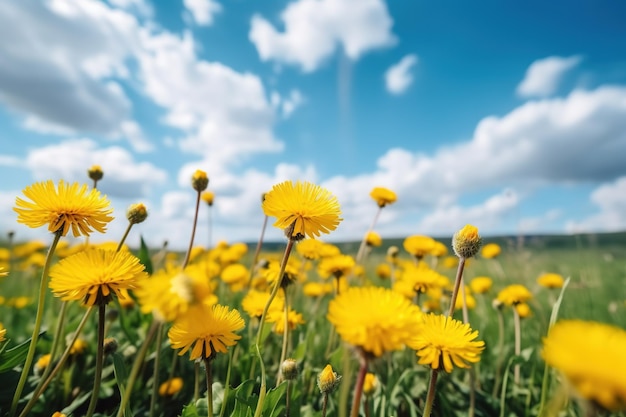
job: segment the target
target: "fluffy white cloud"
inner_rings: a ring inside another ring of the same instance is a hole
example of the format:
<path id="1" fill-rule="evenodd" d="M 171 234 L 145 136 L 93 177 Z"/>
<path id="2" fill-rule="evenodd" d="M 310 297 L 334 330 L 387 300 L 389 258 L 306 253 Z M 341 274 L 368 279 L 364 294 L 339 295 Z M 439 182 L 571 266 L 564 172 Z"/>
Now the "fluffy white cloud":
<path id="1" fill-rule="evenodd" d="M 626 229 L 626 176 L 622 176 L 613 182 L 601 186 L 592 192 L 590 199 L 594 206 L 598 208 L 598 212 L 580 221 L 570 221 L 567 225 L 568 231 L 577 233 L 581 232 L 604 231 L 620 231 Z"/>
<path id="2" fill-rule="evenodd" d="M 399 62 L 390 67 L 385 73 L 385 84 L 388 92 L 395 95 L 399 95 L 405 92 L 413 82 L 413 76 L 411 71 L 418 61 L 417 55 L 413 54 L 408 54 L 402 58 Z"/>
<path id="3" fill-rule="evenodd" d="M 285 28 L 284 32 L 280 32 L 268 21 L 260 15 L 254 15 L 251 21 L 251 29 L 248 37 L 255 45 L 260 56 L 263 61 L 273 60 L 277 62 L 300 66 L 306 72 L 314 71 L 340 47 L 350 59 L 356 60 L 370 50 L 389 46 L 395 43 L 396 39 L 391 30 L 393 23 L 383 0 L 361 0 L 357 2 L 349 0 L 299 0 L 289 4 L 280 16 Z"/>
<path id="4" fill-rule="evenodd" d="M 203 26 L 209 26 L 213 24 L 215 14 L 216 14 L 222 11 L 222 6 L 217 2 L 213 0 L 182 0 L 185 7 L 191 14 L 196 24 Z"/>
<path id="5" fill-rule="evenodd" d="M 560 81 L 566 72 L 577 66 L 583 59 L 579 56 L 564 57 L 552 56 L 533 62 L 527 70 L 524 78 L 517 88 L 517 94 L 522 97 L 531 97 L 536 96 L 540 97 L 552 95 L 556 90 Z"/>
<path id="6" fill-rule="evenodd" d="M 141 198 L 147 196 L 151 188 L 164 182 L 167 178 L 166 172 L 148 162 L 138 162 L 130 152 L 118 146 L 99 148 L 96 142 L 90 139 L 75 139 L 29 150 L 23 165 L 32 172 L 35 180 L 62 179 L 73 182 L 77 181 L 82 183 L 89 182 L 86 171 L 90 166 L 96 164 L 101 166 L 104 172 L 104 177 L 99 186 L 101 190 L 111 196 L 129 198 Z"/>

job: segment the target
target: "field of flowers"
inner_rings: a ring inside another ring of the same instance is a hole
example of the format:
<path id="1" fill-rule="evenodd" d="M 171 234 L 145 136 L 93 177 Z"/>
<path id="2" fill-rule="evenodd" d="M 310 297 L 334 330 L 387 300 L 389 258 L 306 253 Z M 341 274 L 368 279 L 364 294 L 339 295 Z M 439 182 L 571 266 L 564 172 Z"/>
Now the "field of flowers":
<path id="1" fill-rule="evenodd" d="M 392 210 L 397 197 L 391 189 L 372 188 L 372 224 L 361 243 L 330 244 L 325 241 L 342 221 L 340 203 L 328 190 L 307 182 L 283 182 L 268 190 L 260 204 L 268 222 L 259 226 L 259 243 L 218 242 L 210 247 L 194 244 L 195 224 L 186 253 L 174 253 L 164 248 L 130 248 L 124 243 L 137 223 L 150 222 L 149 211 L 142 203 L 130 206 L 125 216 L 128 226 L 124 236 L 110 236 L 109 243 L 89 244 L 89 235 L 105 233 L 108 222 L 124 219 L 96 188 L 104 174 L 97 165 L 88 170 L 91 185 L 45 182 L 29 185 L 15 200 L 16 231 L 6 232 L 0 253 L 0 416 L 272 416 L 377 416 L 626 416 L 626 251 L 623 245 L 600 246 L 583 236 L 572 236 L 570 247 L 546 247 L 541 240 L 481 239 L 479 225 L 467 225 L 445 240 L 414 234 L 388 242 L 375 232 L 381 210 Z M 190 182 L 197 195 L 196 216 L 211 210 L 214 202 L 205 172 L 197 170 Z M 262 239 L 265 226 L 285 230 L 285 241 L 278 250 L 268 250 Z M 21 227 L 45 227 L 51 232 L 49 242 L 19 240 Z M 81 244 L 68 244 L 67 235 L 83 239 Z"/>

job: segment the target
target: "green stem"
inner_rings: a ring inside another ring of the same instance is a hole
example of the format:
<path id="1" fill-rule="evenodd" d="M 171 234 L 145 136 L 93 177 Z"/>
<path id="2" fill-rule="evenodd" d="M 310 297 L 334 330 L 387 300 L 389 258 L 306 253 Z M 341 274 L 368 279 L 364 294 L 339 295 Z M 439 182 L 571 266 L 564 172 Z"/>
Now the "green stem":
<path id="1" fill-rule="evenodd" d="M 20 415 L 20 417 L 25 417 L 36 403 L 37 400 L 44 391 L 63 367 L 70 354 L 71 349 L 73 345 L 78 338 L 94 307 L 90 306 L 85 313 L 75 332 L 73 337 L 60 358 L 56 366 L 49 374 L 46 379 L 42 376 L 43 383 L 34 391 L 33 395 Z"/>
<path id="2" fill-rule="evenodd" d="M 428 390 L 427 397 L 425 405 L 423 412 L 423 417 L 430 417 L 434 401 L 436 388 L 436 384 L 438 375 L 438 369 L 432 369 L 431 372 L 429 385 Z"/>
<path id="3" fill-rule="evenodd" d="M 124 243 L 133 225 L 132 221 L 131 223 L 130 221 L 117 247 L 116 252 L 119 252 L 123 246 Z"/>
<path id="4" fill-rule="evenodd" d="M 127 380 L 126 388 L 121 399 L 120 406 L 118 410 L 117 417 L 122 417 L 127 404 L 130 398 L 140 369 L 142 365 L 149 347 L 158 327 L 158 321 L 153 320 L 141 347 L 136 357 Z"/>
<path id="5" fill-rule="evenodd" d="M 199 206 L 201 197 L 201 193 L 199 190 L 197 193 L 195 209 L 194 218 L 191 236 L 187 253 L 181 269 L 185 269 L 189 262 L 192 250 L 194 240 L 197 226 L 199 210 Z"/>
<path id="6" fill-rule="evenodd" d="M 16 390 L 14 394 L 10 410 L 9 416 L 15 416 L 20 398 L 26 383 L 27 377 L 33 362 L 37 343 L 41 327 L 48 284 L 48 276 L 52 258 L 61 236 L 62 228 L 54 234 L 53 241 L 48 250 L 41 276 L 38 301 L 34 327 L 27 355 Z"/>
<path id="7" fill-rule="evenodd" d="M 208 417 L 213 417 L 213 402 L 212 383 L 213 385 L 212 379 L 211 364 L 212 358 L 204 358 L 205 369 L 206 373 L 207 395 L 208 413 Z"/>
<path id="8" fill-rule="evenodd" d="M 265 214 L 261 233 L 258 240 L 253 258 L 252 259 L 252 264 L 250 270 L 250 274 L 249 285 L 251 285 L 253 279 L 255 274 L 258 261 L 264 238 L 265 231 L 267 226 L 268 218 Z"/>
<path id="9" fill-rule="evenodd" d="M 200 366 L 198 362 L 194 362 L 194 402 L 197 402 L 199 398 L 199 390 L 200 370 Z"/>
<path id="10" fill-rule="evenodd" d="M 377 211 L 370 227 L 364 236 L 360 244 L 355 260 L 355 265 L 361 265 L 365 254 L 367 236 L 374 228 L 382 211 L 382 207 L 379 206 L 379 208 Z"/>
<path id="11" fill-rule="evenodd" d="M 521 354 L 521 328 L 520 317 L 515 306 L 513 306 L 514 320 L 515 342 L 515 355 L 518 356 Z M 517 386 L 520 382 L 520 364 L 516 363 L 514 367 L 514 381 Z"/>
<path id="12" fill-rule="evenodd" d="M 289 308 L 288 297 L 288 293 L 287 288 L 283 288 L 284 298 L 284 327 L 282 345 L 281 354 L 279 364 L 281 364 L 285 361 L 288 344 L 289 332 L 289 323 L 288 316 Z M 283 377 L 279 367 L 279 371 L 277 379 L 276 386 L 278 386 L 282 381 Z"/>
<path id="13" fill-rule="evenodd" d="M 287 386 L 285 396 L 285 402 L 286 408 L 285 413 L 285 417 L 289 417 L 290 413 L 290 402 L 292 386 L 292 380 L 288 380 L 287 382 Z"/>
<path id="14" fill-rule="evenodd" d="M 219 417 L 223 417 L 225 412 L 228 396 L 230 392 L 230 380 L 232 367 L 232 363 L 234 355 L 234 351 L 237 349 L 238 345 L 235 345 L 234 349 L 229 350 L 229 355 L 227 372 L 226 377 L 224 390 L 223 399 L 220 411 Z"/>
<path id="15" fill-rule="evenodd" d="M 461 285 L 461 281 L 463 276 L 463 272 L 466 260 L 465 258 L 460 258 L 458 266 L 457 271 L 454 287 L 451 296 L 450 304 L 448 312 L 448 317 L 452 317 L 455 309 L 456 301 L 457 296 Z"/>
<path id="16" fill-rule="evenodd" d="M 502 312 L 500 307 L 497 307 L 496 309 L 498 320 L 498 336 L 497 349 L 498 355 L 496 361 L 495 379 L 493 388 L 492 395 L 495 399 L 498 393 L 501 380 L 502 367 L 504 358 L 504 320 Z"/>
<path id="17" fill-rule="evenodd" d="M 354 388 L 354 394 L 352 407 L 351 412 L 351 417 L 358 417 L 361 399 L 365 377 L 367 373 L 368 364 L 364 353 L 361 351 L 360 364 L 360 368 L 358 373 L 357 378 L 356 384 Z"/>
<path id="18" fill-rule="evenodd" d="M 157 333 L 156 345 L 155 360 L 153 375 L 153 384 L 151 396 L 150 406 L 149 413 L 149 417 L 153 417 L 155 409 L 159 386 L 159 369 L 161 352 L 161 348 L 163 336 L 163 330 L 164 326 L 162 322 L 159 322 Z"/>
<path id="19" fill-rule="evenodd" d="M 328 400 L 328 393 L 324 393 L 323 396 L 322 413 L 322 417 L 326 417 Z"/>
<path id="20" fill-rule="evenodd" d="M 286 267 L 291 251 L 295 242 L 294 237 L 289 237 L 281 263 L 280 270 L 272 291 L 262 313 L 256 339 L 256 345 L 257 355 L 260 362 L 262 374 L 260 391 L 256 409 L 255 412 L 254 417 L 260 417 L 263 404 L 266 392 L 266 381 L 265 370 L 261 353 L 261 340 L 263 329 L 267 314 L 273 300 L 277 295 Z"/>
<path id="21" fill-rule="evenodd" d="M 99 397 L 101 381 L 104 356 L 104 330 L 106 317 L 106 304 L 100 303 L 98 311 L 98 339 L 95 374 L 94 381 L 94 385 L 92 394 L 87 413 L 87 417 L 93 417 Z"/>

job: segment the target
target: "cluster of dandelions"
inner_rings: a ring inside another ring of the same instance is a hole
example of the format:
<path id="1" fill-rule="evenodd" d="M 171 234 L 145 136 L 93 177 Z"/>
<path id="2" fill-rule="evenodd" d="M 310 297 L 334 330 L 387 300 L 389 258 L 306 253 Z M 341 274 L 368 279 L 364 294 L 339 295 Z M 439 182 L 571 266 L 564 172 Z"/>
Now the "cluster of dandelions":
<path id="1" fill-rule="evenodd" d="M 455 258 L 447 257 L 448 247 L 425 235 L 411 235 L 402 244 L 412 260 L 401 261 L 398 248 L 388 248 L 386 264 L 376 269 L 378 275 L 391 281 L 388 287 L 371 286 L 365 279 L 364 263 L 372 248 L 382 245 L 382 239 L 374 230 L 381 211 L 396 201 L 395 192 L 376 186 L 370 194 L 379 208 L 354 258 L 316 239 L 335 230 L 342 220 L 339 202 L 329 191 L 312 183 L 286 181 L 274 186 L 261 200 L 265 216 L 276 218 L 274 226 L 284 230 L 288 242 L 282 257 L 257 265 L 256 255 L 250 269 L 238 263 L 246 250 L 216 247 L 201 257 L 193 244 L 200 200 L 213 207 L 214 195 L 206 190 L 209 181 L 205 172 L 197 170 L 192 177 L 192 187 L 197 193 L 195 217 L 187 253 L 181 265 L 168 261 L 149 275 L 142 262 L 123 247 L 131 227 L 146 220 L 148 210 L 141 204 L 131 206 L 127 212 L 128 228 L 115 249 L 108 250 L 85 244 L 83 248 L 52 266 L 52 256 L 61 239 L 71 231 L 75 237 L 106 232 L 106 225 L 113 220 L 108 200 L 95 188 L 104 175 L 98 166 L 88 171 L 94 186 L 48 182 L 34 184 L 23 191 L 26 199 L 16 198 L 17 221 L 30 227 L 48 227 L 54 238 L 44 262 L 34 328 L 26 360 L 12 400 L 10 416 L 17 415 L 21 402 L 25 403 L 20 415 L 27 415 L 71 354 L 77 352 L 80 333 L 93 309 L 98 310 L 97 349 L 93 388 L 86 415 L 92 416 L 98 408 L 105 347 L 105 307 L 113 300 L 133 306 L 136 299 L 141 312 L 150 318 L 150 327 L 138 350 L 118 405 L 118 417 L 131 405 L 132 392 L 151 345 L 161 346 L 166 332 L 171 347 L 181 355 L 188 353 L 197 370 L 202 362 L 206 374 L 208 415 L 213 416 L 213 387 L 212 360 L 245 337 L 239 333 L 247 324 L 228 298 L 217 297 L 215 275 L 232 293 L 245 292 L 241 305 L 258 331 L 254 341 L 250 340 L 250 360 L 259 371 L 254 377 L 259 390 L 254 415 L 262 415 L 267 392 L 268 364 L 279 363 L 276 383 L 286 382 L 285 409 L 289 414 L 291 389 L 298 374 L 289 334 L 304 322 L 302 314 L 293 309 L 293 287 L 306 279 L 306 262 L 316 262 L 318 275 L 331 282 L 308 282 L 301 287 L 304 294 L 318 299 L 330 297 L 326 318 L 358 361 L 359 369 L 354 380 L 341 382 L 342 378 L 329 364 L 316 377 L 323 398 L 322 415 L 335 388 L 353 387 L 351 416 L 357 417 L 362 409 L 369 413 L 367 399 L 381 382 L 370 371 L 371 364 L 394 351 L 415 350 L 415 365 L 425 365 L 431 370 L 428 390 L 422 411 L 426 417 L 436 405 L 435 396 L 438 372 L 450 373 L 455 368 L 470 369 L 470 404 L 474 404 L 476 378 L 471 365 L 478 363 L 485 346 L 469 322 L 467 311 L 477 304 L 472 295 L 487 294 L 493 285 L 490 277 L 475 277 L 466 287 L 463 276 L 466 263 L 480 252 L 482 241 L 475 226 L 468 225 L 459 230 L 451 240 Z M 607 376 L 611 369 L 621 369 L 622 363 L 603 361 L 597 346 L 607 346 L 617 354 L 626 344 L 624 333 L 610 326 L 580 322 L 558 322 L 545 337 L 543 355 L 547 364 L 561 371 L 579 395 L 609 410 L 622 409 L 626 403 L 624 384 L 618 379 Z M 63 301 L 50 354 L 38 367 L 46 370 L 28 396 L 23 394 L 35 353 L 48 288 Z M 531 293 L 522 285 L 512 285 L 501 290 L 493 301 L 500 319 L 503 307 L 511 307 L 515 320 L 515 353 L 519 356 L 519 320 L 529 316 Z M 172 376 L 161 384 L 158 365 L 161 349 L 156 348 L 149 415 L 155 415 L 156 395 L 172 396 L 182 388 L 183 379 Z M 86 307 L 85 314 L 62 353 L 65 322 L 64 312 L 68 302 L 78 302 Z M 282 337 L 280 357 L 268 358 L 264 353 L 266 324 Z M 565 280 L 556 274 L 542 274 L 537 283 L 547 288 L 563 288 Z M 453 282 L 437 271 L 438 261 L 458 268 Z M 495 244 L 482 247 L 482 258 L 495 260 L 502 250 Z M 588 343 L 574 350 L 573 336 L 582 329 L 589 336 Z M 302 257 L 302 264 L 292 261 L 292 248 Z M 7 329 L 0 325 L 0 344 L 7 338 Z M 462 321 L 452 318 L 457 309 L 462 311 Z M 581 366 L 584 356 L 595 358 Z"/>

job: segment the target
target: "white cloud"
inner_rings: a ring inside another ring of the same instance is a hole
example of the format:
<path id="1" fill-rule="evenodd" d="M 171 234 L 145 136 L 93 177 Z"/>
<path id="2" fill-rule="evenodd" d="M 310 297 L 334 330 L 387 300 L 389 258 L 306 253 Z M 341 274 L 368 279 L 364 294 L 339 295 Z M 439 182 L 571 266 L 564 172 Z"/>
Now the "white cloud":
<path id="1" fill-rule="evenodd" d="M 399 62 L 390 67 L 385 73 L 385 82 L 388 92 L 395 95 L 403 94 L 410 86 L 413 82 L 413 76 L 411 71 L 418 61 L 417 55 L 413 54 L 408 54 L 402 58 Z"/>
<path id="2" fill-rule="evenodd" d="M 75 139 L 48 146 L 40 147 L 29 150 L 24 162 L 24 166 L 31 170 L 35 179 L 39 181 L 51 179 L 55 181 L 61 179 L 72 182 L 77 181 L 83 183 L 89 182 L 86 171 L 92 165 L 97 164 L 103 168 L 104 176 L 99 185 L 100 190 L 112 196 L 128 198 L 141 198 L 147 196 L 151 188 L 164 182 L 167 178 L 166 172 L 150 163 L 136 161 L 133 155 L 126 150 L 118 146 L 111 146 L 100 149 L 95 141 L 88 139 Z"/>
<path id="3" fill-rule="evenodd" d="M 203 26 L 209 26 L 213 24 L 215 14 L 216 14 L 222 11 L 222 6 L 217 2 L 213 0 L 182 0 L 185 7 L 191 14 L 196 24 Z"/>
<path id="4" fill-rule="evenodd" d="M 578 65 L 582 59 L 580 56 L 572 56 L 567 58 L 556 56 L 552 56 L 533 62 L 527 70 L 524 78 L 517 88 L 517 94 L 522 97 L 543 97 L 552 95 L 556 90 L 564 74 Z"/>
<path id="5" fill-rule="evenodd" d="M 284 32 L 279 32 L 269 21 L 257 14 L 252 17 L 249 38 L 255 45 L 262 61 L 273 61 L 300 66 L 304 72 L 314 71 L 339 48 L 342 48 L 346 55 L 353 60 L 357 60 L 365 53 L 371 50 L 390 46 L 397 40 L 391 31 L 393 23 L 383 0 L 361 0 L 357 2 L 349 0 L 299 0 L 289 4 L 280 16 L 285 28 Z"/>
<path id="6" fill-rule="evenodd" d="M 600 210 L 596 213 L 579 221 L 572 221 L 568 222 L 567 227 L 568 231 L 577 233 L 581 232 L 604 231 L 622 231 L 626 229 L 626 176 L 623 176 L 610 183 L 602 185 L 593 191 L 590 197 L 590 201 Z"/>
<path id="7" fill-rule="evenodd" d="M 564 215 L 563 210 L 559 209 L 553 208 L 538 216 L 530 217 L 525 217 L 519 220 L 518 229 L 521 234 L 538 233 L 544 233 L 548 231 L 554 231 L 555 229 L 554 223 Z"/>
<path id="8" fill-rule="evenodd" d="M 141 16 L 149 18 L 153 16 L 154 12 L 152 5 L 146 0 L 109 0 L 108 2 L 117 7 L 128 10 L 132 12 L 136 12 Z"/>

